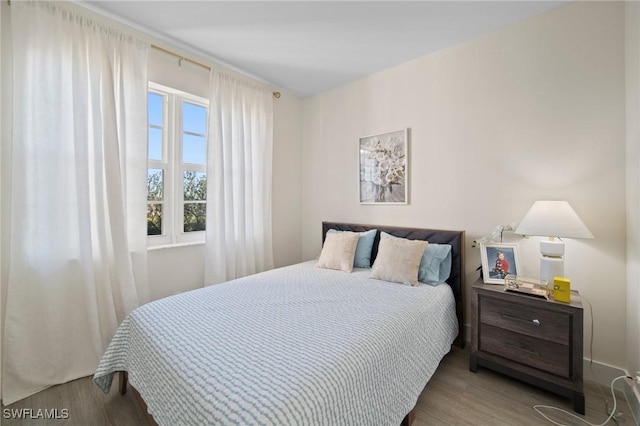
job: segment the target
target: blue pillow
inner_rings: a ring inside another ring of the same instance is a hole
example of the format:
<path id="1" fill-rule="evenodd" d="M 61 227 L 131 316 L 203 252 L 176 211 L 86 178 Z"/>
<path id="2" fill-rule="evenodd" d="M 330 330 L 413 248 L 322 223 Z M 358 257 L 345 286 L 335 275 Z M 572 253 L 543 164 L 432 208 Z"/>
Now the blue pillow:
<path id="1" fill-rule="evenodd" d="M 429 243 L 424 252 L 420 264 L 418 272 L 418 281 L 431 285 L 436 285 L 446 281 L 450 276 L 452 260 L 451 253 L 451 245 L 445 244 Z M 381 238 L 391 237 L 392 238 L 399 238 L 384 232 L 382 232 Z"/>
<path id="2" fill-rule="evenodd" d="M 451 251 L 451 245 L 445 244 L 429 243 L 422 257 L 418 273 L 418 281 L 432 285 L 436 285 L 446 281 L 450 276 L 452 260 Z"/>
<path id="3" fill-rule="evenodd" d="M 359 236 L 354 259 L 354 267 L 363 268 L 371 268 L 371 255 L 375 237 L 377 232 L 376 228 L 365 232 L 358 232 Z M 331 233 L 346 232 L 332 229 L 328 229 L 327 233 Z"/>

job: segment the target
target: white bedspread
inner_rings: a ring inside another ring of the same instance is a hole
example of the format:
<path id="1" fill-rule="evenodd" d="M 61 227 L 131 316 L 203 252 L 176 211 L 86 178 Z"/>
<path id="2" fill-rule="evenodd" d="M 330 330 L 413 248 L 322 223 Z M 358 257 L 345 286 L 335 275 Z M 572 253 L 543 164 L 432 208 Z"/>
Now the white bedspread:
<path id="1" fill-rule="evenodd" d="M 448 285 L 413 287 L 369 279 L 370 270 L 354 270 L 353 274 L 317 268 L 313 262 L 306 262 L 148 303 L 132 312 L 121 325 L 101 361 L 93 380 L 105 392 L 109 392 L 115 371 L 128 371 L 130 383 L 139 391 L 155 420 L 161 425 L 250 424 L 275 425 L 398 425 L 415 404 L 421 392 L 458 333 L 453 294 Z"/>

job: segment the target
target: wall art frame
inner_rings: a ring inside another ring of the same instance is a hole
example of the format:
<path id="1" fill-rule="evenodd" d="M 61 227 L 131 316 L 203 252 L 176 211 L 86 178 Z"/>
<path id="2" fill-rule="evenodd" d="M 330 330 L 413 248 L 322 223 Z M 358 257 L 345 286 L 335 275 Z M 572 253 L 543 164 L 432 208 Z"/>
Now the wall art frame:
<path id="1" fill-rule="evenodd" d="M 359 204 L 376 204 L 405 205 L 409 203 L 409 128 L 359 138 Z"/>

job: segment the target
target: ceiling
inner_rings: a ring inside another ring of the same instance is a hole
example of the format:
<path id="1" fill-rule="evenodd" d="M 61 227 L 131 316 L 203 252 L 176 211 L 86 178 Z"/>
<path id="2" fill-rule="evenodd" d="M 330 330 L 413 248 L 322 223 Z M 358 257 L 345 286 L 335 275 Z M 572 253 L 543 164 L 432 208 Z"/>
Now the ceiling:
<path id="1" fill-rule="evenodd" d="M 234 1 L 169 1 L 165 0 L 123 1 L 91 1 L 78 2 L 84 6 L 172 42 L 185 49 L 241 71 L 279 89 L 301 97 L 313 95 L 350 82 L 365 76 L 512 24 L 568 3 L 559 1 Z"/>

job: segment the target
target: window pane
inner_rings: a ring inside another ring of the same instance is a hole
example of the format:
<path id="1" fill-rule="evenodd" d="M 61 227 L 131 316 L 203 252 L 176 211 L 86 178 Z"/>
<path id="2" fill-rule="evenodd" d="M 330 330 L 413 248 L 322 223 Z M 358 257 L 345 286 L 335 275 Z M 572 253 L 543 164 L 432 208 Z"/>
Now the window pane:
<path id="1" fill-rule="evenodd" d="M 184 201 L 202 201 L 206 200 L 206 185 L 207 181 L 206 177 L 206 173 L 202 172 L 188 171 L 184 171 Z"/>
<path id="2" fill-rule="evenodd" d="M 202 135 L 206 135 L 206 108 L 201 106 L 192 104 L 187 102 L 183 102 L 183 131 Z"/>
<path id="3" fill-rule="evenodd" d="M 184 232 L 204 231 L 206 228 L 206 203 L 184 203 Z"/>
<path id="4" fill-rule="evenodd" d="M 188 164 L 193 164 L 206 165 L 206 141 L 205 137 L 199 136 L 195 136 L 188 134 L 183 134 L 183 163 Z"/>
<path id="5" fill-rule="evenodd" d="M 147 235 L 162 235 L 162 212 L 163 204 L 147 204 Z"/>
<path id="6" fill-rule="evenodd" d="M 162 169 L 148 169 L 147 188 L 148 186 L 148 201 L 163 201 L 163 192 L 164 186 L 163 177 L 164 177 Z"/>
<path id="7" fill-rule="evenodd" d="M 162 148 L 162 129 L 153 128 L 149 127 L 148 132 L 148 159 L 152 160 L 156 160 L 163 161 Z"/>
<path id="8" fill-rule="evenodd" d="M 150 125 L 163 126 L 163 96 L 158 94 L 149 92 L 148 95 L 148 121 Z"/>

